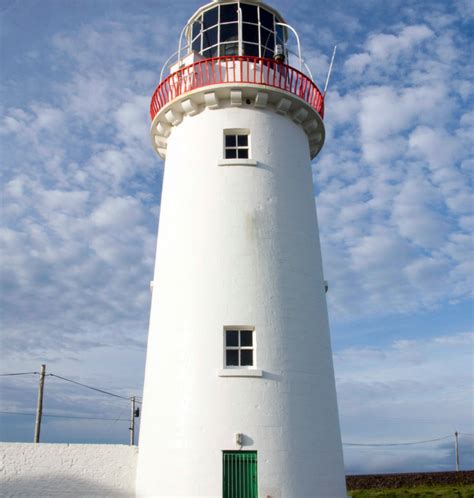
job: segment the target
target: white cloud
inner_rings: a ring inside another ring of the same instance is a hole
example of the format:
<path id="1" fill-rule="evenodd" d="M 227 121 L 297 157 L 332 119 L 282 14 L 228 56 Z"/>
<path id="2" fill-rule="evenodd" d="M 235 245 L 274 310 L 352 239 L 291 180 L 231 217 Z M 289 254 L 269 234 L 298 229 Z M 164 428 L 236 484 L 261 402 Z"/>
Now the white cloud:
<path id="1" fill-rule="evenodd" d="M 413 25 L 411 26 L 405 26 L 397 35 L 387 34 L 375 34 L 369 37 L 366 47 L 372 56 L 386 63 L 390 58 L 412 49 L 416 45 L 434 36 L 433 31 L 424 25 Z"/>

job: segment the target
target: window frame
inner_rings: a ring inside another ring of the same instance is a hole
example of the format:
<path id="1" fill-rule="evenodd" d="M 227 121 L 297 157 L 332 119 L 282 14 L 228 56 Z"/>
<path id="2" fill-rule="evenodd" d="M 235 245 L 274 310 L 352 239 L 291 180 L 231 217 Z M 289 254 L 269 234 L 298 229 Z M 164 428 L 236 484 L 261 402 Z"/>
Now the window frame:
<path id="1" fill-rule="evenodd" d="M 251 151 L 250 134 L 249 130 L 239 129 L 225 129 L 223 135 L 223 160 L 247 160 L 251 159 Z M 235 137 L 235 146 L 227 145 L 227 137 Z M 247 137 L 247 145 L 239 145 L 239 137 Z M 235 151 L 235 157 L 228 157 L 227 153 L 230 151 Z M 246 151 L 246 157 L 239 157 L 239 151 Z"/>
<path id="2" fill-rule="evenodd" d="M 223 333 L 223 366 L 224 370 L 252 370 L 256 369 L 256 363 L 257 355 L 255 326 L 241 326 L 224 326 Z M 238 331 L 238 346 L 227 346 L 227 331 Z M 228 350 L 238 351 L 238 365 L 227 365 L 227 352 Z M 241 351 L 252 351 L 252 365 L 241 365 Z M 252 346 L 241 346 L 241 332 L 251 332 L 252 336 Z"/>

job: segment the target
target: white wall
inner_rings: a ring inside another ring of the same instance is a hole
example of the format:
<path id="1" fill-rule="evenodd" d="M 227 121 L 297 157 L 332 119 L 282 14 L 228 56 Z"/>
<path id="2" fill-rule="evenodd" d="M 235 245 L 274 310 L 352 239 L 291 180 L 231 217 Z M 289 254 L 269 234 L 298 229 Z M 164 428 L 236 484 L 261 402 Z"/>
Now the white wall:
<path id="1" fill-rule="evenodd" d="M 138 451 L 137 447 L 118 445 L 23 443 L 0 443 L 0 497 L 7 497 L 87 497 L 134 497 L 136 463 Z"/>

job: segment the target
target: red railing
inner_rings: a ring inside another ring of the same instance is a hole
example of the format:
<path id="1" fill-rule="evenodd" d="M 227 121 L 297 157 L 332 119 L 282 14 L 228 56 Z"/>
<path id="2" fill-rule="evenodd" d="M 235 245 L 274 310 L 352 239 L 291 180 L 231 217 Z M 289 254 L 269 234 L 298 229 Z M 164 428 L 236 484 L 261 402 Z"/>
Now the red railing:
<path id="1" fill-rule="evenodd" d="M 165 78 L 158 86 L 153 95 L 150 106 L 150 113 L 152 120 L 163 107 L 176 98 L 189 92 L 203 87 L 221 84 L 253 84 L 277 88 L 296 95 L 312 107 L 323 117 L 324 113 L 324 97 L 309 77 L 290 66 L 266 58 L 239 56 L 228 56 L 205 59 L 182 68 Z"/>

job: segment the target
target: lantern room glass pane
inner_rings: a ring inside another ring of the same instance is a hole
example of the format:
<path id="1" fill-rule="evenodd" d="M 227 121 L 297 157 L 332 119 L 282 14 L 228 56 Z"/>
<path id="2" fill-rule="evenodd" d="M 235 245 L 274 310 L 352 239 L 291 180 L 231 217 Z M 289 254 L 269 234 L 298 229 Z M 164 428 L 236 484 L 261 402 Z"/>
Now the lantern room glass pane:
<path id="1" fill-rule="evenodd" d="M 199 36 L 194 39 L 192 43 L 192 47 L 191 47 L 193 51 L 200 52 L 201 48 L 201 36 Z"/>
<path id="2" fill-rule="evenodd" d="M 209 10 L 205 12 L 204 12 L 203 16 L 204 28 L 205 29 L 209 28 L 218 24 L 218 7 Z"/>
<path id="3" fill-rule="evenodd" d="M 277 25 L 276 28 L 276 44 L 279 44 L 284 45 L 284 28 L 281 26 Z"/>
<path id="4" fill-rule="evenodd" d="M 243 55 L 253 57 L 258 57 L 259 55 L 259 46 L 256 44 L 252 44 L 244 43 L 243 46 Z"/>
<path id="5" fill-rule="evenodd" d="M 259 23 L 258 22 L 258 8 L 256 5 L 242 4 L 241 2 L 242 18 L 243 22 Z"/>
<path id="6" fill-rule="evenodd" d="M 272 31 L 268 31 L 267 29 L 261 28 L 261 37 L 262 53 L 266 51 L 267 49 L 272 51 L 273 53 L 275 44 L 274 32 Z"/>
<path id="7" fill-rule="evenodd" d="M 221 31 L 220 36 L 220 41 L 221 43 L 231 41 L 236 41 L 238 38 L 238 24 L 236 23 L 230 23 L 232 24 L 227 24 L 219 26 Z"/>
<path id="8" fill-rule="evenodd" d="M 220 23 L 232 22 L 236 22 L 238 19 L 237 8 L 237 4 L 235 3 L 233 4 L 224 4 L 220 6 Z"/>
<path id="9" fill-rule="evenodd" d="M 212 46 L 217 44 L 218 28 L 217 26 L 215 27 L 210 29 L 203 32 L 203 49 L 205 49 Z"/>
<path id="10" fill-rule="evenodd" d="M 262 8 L 260 8 L 260 19 L 261 25 L 270 30 L 273 31 L 274 27 L 274 15 Z"/>
<path id="11" fill-rule="evenodd" d="M 196 36 L 200 33 L 201 27 L 201 22 L 197 22 L 199 21 L 197 20 L 193 23 L 192 28 L 192 39 L 196 38 Z"/>
<path id="12" fill-rule="evenodd" d="M 210 58 L 217 57 L 218 53 L 218 47 L 216 44 L 215 46 L 207 49 L 202 52 L 203 57 Z"/>
<path id="13" fill-rule="evenodd" d="M 231 56 L 238 55 L 238 43 L 228 43 L 221 45 L 220 55 L 224 56 Z"/>
<path id="14" fill-rule="evenodd" d="M 242 29 L 243 37 L 243 41 L 246 42 L 254 43 L 259 44 L 258 26 L 256 25 L 243 23 Z"/>

